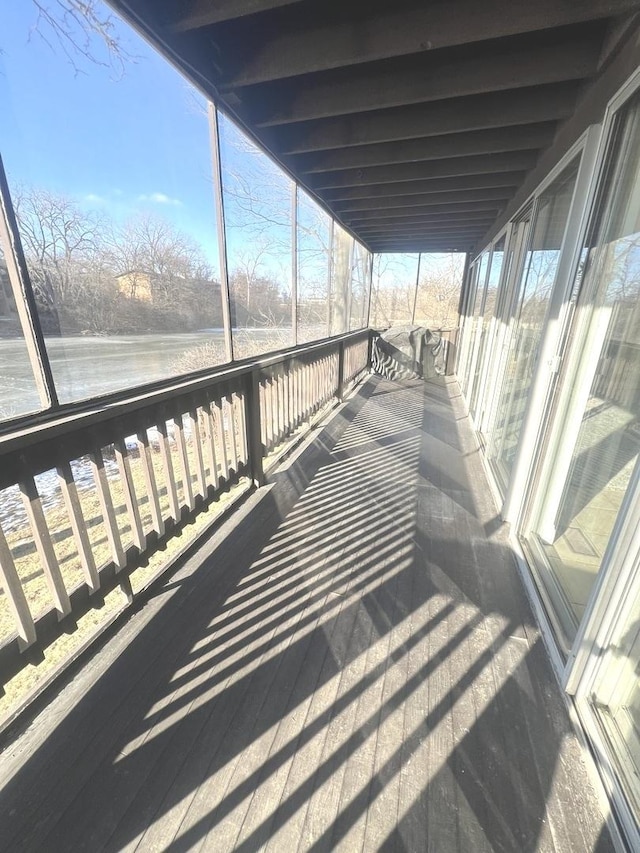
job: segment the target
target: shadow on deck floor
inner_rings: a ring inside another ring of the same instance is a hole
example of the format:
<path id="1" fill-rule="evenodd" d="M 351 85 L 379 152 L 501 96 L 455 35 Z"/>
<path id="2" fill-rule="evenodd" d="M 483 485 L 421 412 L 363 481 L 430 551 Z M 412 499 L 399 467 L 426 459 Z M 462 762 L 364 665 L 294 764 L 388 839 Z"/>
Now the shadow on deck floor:
<path id="1" fill-rule="evenodd" d="M 604 851 L 612 849 L 578 747 L 520 584 L 453 383 L 393 383 L 371 378 L 322 430 L 199 551 L 62 690 L 4 754 L 1 847 L 6 850 L 270 850 L 518 851 Z"/>

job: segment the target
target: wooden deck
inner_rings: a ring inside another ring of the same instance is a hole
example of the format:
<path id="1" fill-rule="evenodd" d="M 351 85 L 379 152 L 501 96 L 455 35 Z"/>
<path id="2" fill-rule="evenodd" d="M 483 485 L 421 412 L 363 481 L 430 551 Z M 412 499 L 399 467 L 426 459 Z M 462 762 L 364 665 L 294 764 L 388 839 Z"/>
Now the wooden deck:
<path id="1" fill-rule="evenodd" d="M 567 853 L 613 849 L 510 554 L 505 530 L 498 522 L 454 383 L 397 383 L 372 379 L 259 492 L 101 648 L 6 750 L 3 756 L 0 847 L 9 851 L 193 850 L 282 851 L 553 851 Z"/>

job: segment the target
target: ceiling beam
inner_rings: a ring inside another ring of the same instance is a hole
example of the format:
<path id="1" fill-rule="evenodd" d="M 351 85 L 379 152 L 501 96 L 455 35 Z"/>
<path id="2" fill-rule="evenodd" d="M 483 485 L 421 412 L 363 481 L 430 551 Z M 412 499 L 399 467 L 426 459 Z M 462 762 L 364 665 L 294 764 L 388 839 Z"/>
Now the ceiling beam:
<path id="1" fill-rule="evenodd" d="M 364 230 L 371 228 L 385 227 L 394 222 L 401 224 L 409 220 L 422 224 L 443 224 L 448 225 L 457 223 L 478 224 L 494 221 L 498 211 L 462 212 L 458 214 L 436 212 L 428 208 L 423 211 L 414 212 L 410 210 L 405 214 L 389 215 L 383 214 L 378 217 L 371 217 L 364 219 L 344 219 L 353 227 Z"/>
<path id="2" fill-rule="evenodd" d="M 316 176 L 309 176 L 306 184 L 313 189 L 320 189 L 359 186 L 367 184 L 406 182 L 424 179 L 493 173 L 503 171 L 508 172 L 532 169 L 537 160 L 537 152 L 515 152 L 511 153 L 484 155 L 438 160 L 423 163 L 382 166 L 327 173 L 322 173 Z"/>
<path id="3" fill-rule="evenodd" d="M 467 253 L 473 250 L 475 244 L 473 240 L 458 242 L 453 241 L 427 242 L 419 239 L 414 242 L 406 242 L 378 243 L 370 245 L 372 252 L 382 254 L 414 253 L 419 252 L 426 254 L 443 254 L 453 252 Z"/>
<path id="4" fill-rule="evenodd" d="M 481 229 L 465 228 L 445 228 L 411 227 L 413 228 L 398 229 L 394 231 L 382 232 L 361 232 L 360 237 L 367 242 L 374 241 L 378 241 L 382 239 L 395 239 L 405 237 L 411 237 L 444 236 L 450 238 L 454 234 L 459 237 L 463 236 L 476 239 L 481 237 L 484 233 Z"/>
<path id="5" fill-rule="evenodd" d="M 331 20 L 323 7 L 322 14 L 301 16 L 294 27 L 284 29 L 255 48 L 248 59 L 227 81 L 226 88 L 235 88 L 394 57 L 428 52 L 434 50 L 578 23 L 637 11 L 637 3 L 632 0 L 581 0 L 577 2 L 560 2 L 552 0 L 494 0 L 489 4 L 471 0 L 448 2 L 428 2 L 415 9 L 389 9 L 373 15 L 355 15 L 349 20 Z M 285 1 L 234 0 L 236 5 L 283 5 Z M 232 5 L 229 1 L 207 6 Z"/>
<path id="6" fill-rule="evenodd" d="M 283 154 L 293 154 L 436 136 L 452 133 L 463 133 L 479 130 L 565 119 L 573 111 L 579 86 L 575 81 L 519 91 L 494 93 L 431 103 L 427 109 L 422 105 L 415 105 L 399 109 L 311 122 L 302 126 L 283 126 L 272 132 L 278 148 Z"/>
<path id="7" fill-rule="evenodd" d="M 542 124 L 536 124 L 458 134 L 451 134 L 399 142 L 367 145 L 292 157 L 295 171 L 299 174 L 312 174 L 354 168 L 431 160 L 482 154 L 546 148 L 553 139 L 556 126 L 552 121 Z"/>
<path id="8" fill-rule="evenodd" d="M 178 4 L 184 11 L 181 17 L 170 22 L 170 28 L 177 32 L 184 32 L 255 14 L 273 10 L 285 6 L 297 4 L 301 0 L 190 0 Z"/>
<path id="9" fill-rule="evenodd" d="M 472 190 L 468 192 L 421 194 L 412 194 L 391 196 L 380 199 L 376 198 L 347 201 L 337 201 L 333 203 L 333 209 L 340 215 L 349 215 L 359 211 L 376 211 L 430 205 L 443 211 L 478 210 L 504 206 L 513 195 L 516 190 L 498 188 L 483 190 Z"/>
<path id="10" fill-rule="evenodd" d="M 354 71 L 348 78 L 343 75 L 331 74 L 335 78 L 316 82 L 305 77 L 295 84 L 275 84 L 250 90 L 251 98 L 243 99 L 257 127 L 266 127 L 327 118 L 499 91 L 583 79 L 596 73 L 599 54 L 599 43 L 592 38 L 563 44 L 540 45 L 534 49 L 513 49 L 500 53 L 448 62 L 426 62 L 423 67 L 391 68 L 375 71 L 365 67 Z"/>
<path id="11" fill-rule="evenodd" d="M 452 193 L 452 202 L 454 194 L 476 189 L 503 188 L 512 189 L 521 185 L 526 173 L 521 171 L 463 176 L 418 180 L 404 183 L 399 186 L 391 183 L 376 184 L 354 187 L 329 188 L 318 192 L 331 206 L 337 201 L 346 201 L 369 198 L 383 198 L 400 194 L 411 195 L 417 194 Z"/>

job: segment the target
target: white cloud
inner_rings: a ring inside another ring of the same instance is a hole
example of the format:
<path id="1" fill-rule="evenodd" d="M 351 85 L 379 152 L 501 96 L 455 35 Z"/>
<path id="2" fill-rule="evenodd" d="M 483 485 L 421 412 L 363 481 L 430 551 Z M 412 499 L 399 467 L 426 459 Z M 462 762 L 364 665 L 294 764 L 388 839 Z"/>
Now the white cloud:
<path id="1" fill-rule="evenodd" d="M 138 196 L 138 201 L 145 202 L 150 202 L 156 204 L 179 206 L 183 205 L 179 199 L 173 198 L 161 192 L 154 192 L 149 194 L 142 194 Z"/>
<path id="2" fill-rule="evenodd" d="M 93 193 L 90 193 L 84 196 L 84 201 L 89 202 L 87 203 L 101 204 L 105 203 L 105 199 L 101 196 Z"/>

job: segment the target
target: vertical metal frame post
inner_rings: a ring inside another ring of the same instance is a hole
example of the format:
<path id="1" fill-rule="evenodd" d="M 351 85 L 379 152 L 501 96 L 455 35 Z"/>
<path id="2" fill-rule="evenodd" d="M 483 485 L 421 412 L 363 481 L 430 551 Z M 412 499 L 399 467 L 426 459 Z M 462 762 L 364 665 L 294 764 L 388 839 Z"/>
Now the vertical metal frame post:
<path id="1" fill-rule="evenodd" d="M 418 258 L 417 267 L 415 288 L 413 306 L 411 324 L 414 325 L 416 312 L 419 283 L 420 276 L 421 258 L 422 253 L 418 253 Z"/>
<path id="2" fill-rule="evenodd" d="M 227 254 L 226 229 L 222 183 L 218 114 L 217 107 L 210 101 L 208 107 L 209 120 L 212 154 L 217 233 L 219 251 L 221 284 L 223 321 L 225 341 L 225 350 L 228 361 L 234 361 L 233 340 Z"/>
<path id="3" fill-rule="evenodd" d="M 43 408 L 57 407 L 58 403 L 57 393 L 40 323 L 37 308 L 23 251 L 16 218 L 12 204 L 3 164 L 0 156 L 0 242 L 4 251 L 10 282 L 40 401 Z"/>
<path id="4" fill-rule="evenodd" d="M 298 312 L 297 308 L 298 298 L 298 249 L 297 226 L 298 217 L 297 213 L 298 209 L 298 185 L 294 182 L 292 184 L 291 205 L 292 241 L 291 302 L 291 314 L 293 341 L 295 347 L 298 343 Z"/>
<path id="5" fill-rule="evenodd" d="M 327 288 L 327 337 L 330 337 L 332 333 L 332 284 L 334 263 L 333 252 L 335 225 L 334 218 L 330 219 L 330 229 L 328 253 Z"/>
<path id="6" fill-rule="evenodd" d="M 372 296 L 372 281 L 373 273 L 374 253 L 368 251 L 368 295 L 366 313 L 366 321 L 365 326 L 370 327 L 370 320 Z"/>
<path id="7" fill-rule="evenodd" d="M 457 339 L 458 343 L 455 362 L 453 366 L 454 372 L 457 376 L 460 366 L 464 332 L 464 321 L 466 317 L 466 309 L 468 297 L 468 292 L 470 288 L 471 277 L 470 273 L 472 256 L 471 253 L 466 253 L 462 277 L 462 281 L 458 309 L 458 324 Z M 457 380 L 460 381 L 459 375 Z"/>

